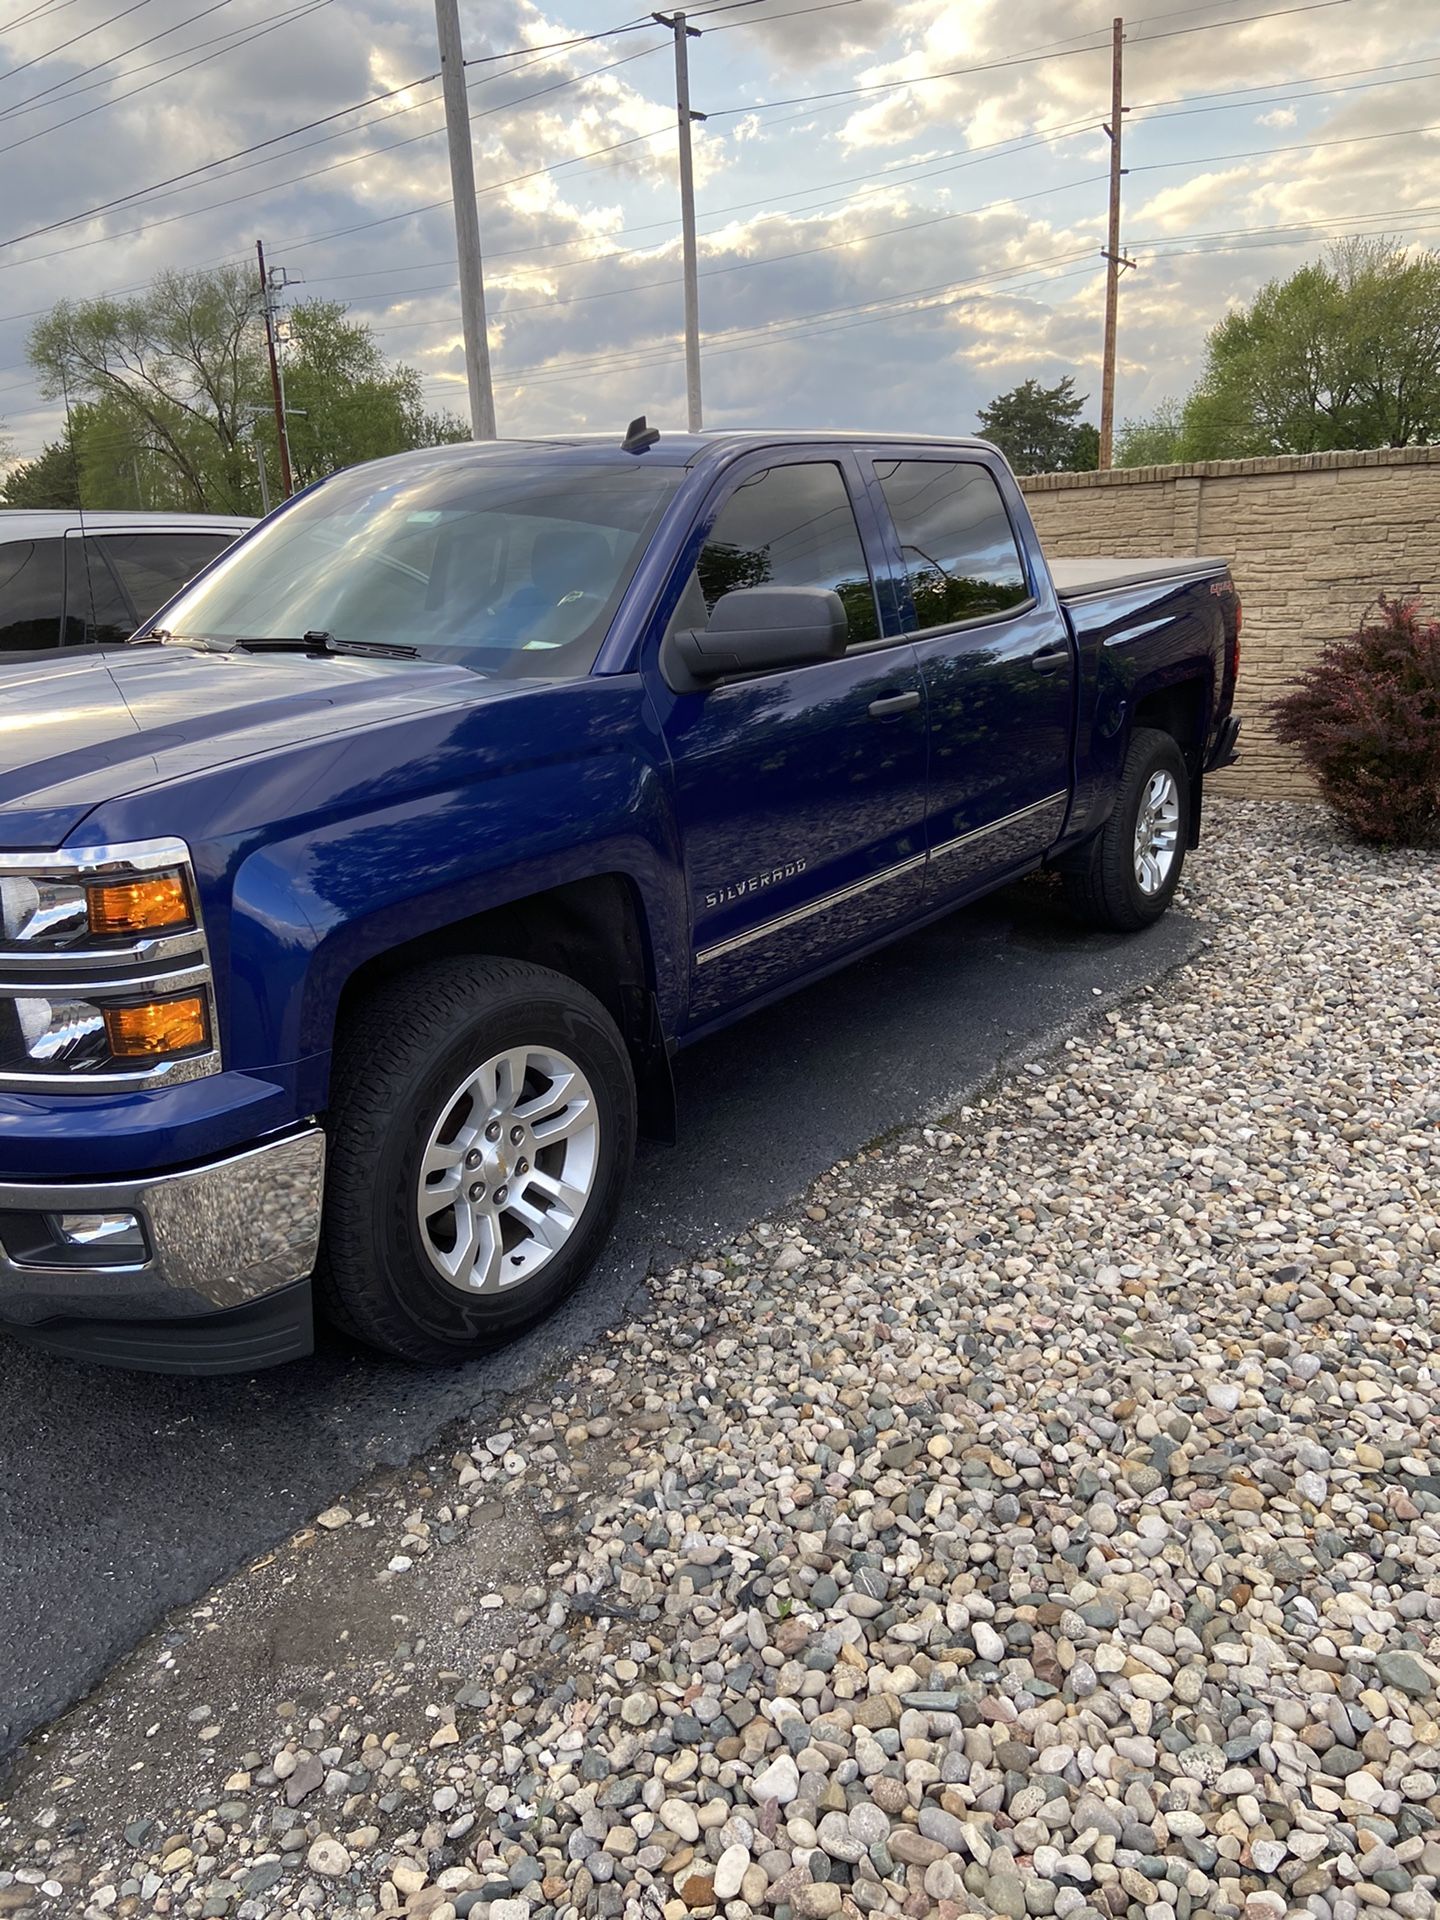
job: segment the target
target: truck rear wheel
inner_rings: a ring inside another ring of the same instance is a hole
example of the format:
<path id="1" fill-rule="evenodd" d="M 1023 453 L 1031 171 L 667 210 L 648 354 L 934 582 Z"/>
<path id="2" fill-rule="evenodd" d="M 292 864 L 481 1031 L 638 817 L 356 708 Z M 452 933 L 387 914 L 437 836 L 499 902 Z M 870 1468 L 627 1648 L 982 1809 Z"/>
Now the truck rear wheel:
<path id="1" fill-rule="evenodd" d="M 1065 892 L 1074 911 L 1089 924 L 1120 931 L 1136 931 L 1161 917 L 1170 904 L 1183 868 L 1190 818 L 1190 779 L 1179 745 L 1169 733 L 1142 727 L 1133 733 L 1121 774 L 1119 796 L 1106 826 L 1087 849 L 1082 863 L 1064 871 Z"/>
<path id="2" fill-rule="evenodd" d="M 348 1020 L 338 1048 L 328 1130 L 331 1145 L 318 1281 L 320 1305 L 337 1325 L 380 1351 L 421 1365 L 461 1361 L 543 1317 L 585 1276 L 609 1234 L 631 1166 L 636 1128 L 635 1082 L 623 1038 L 602 1005 L 575 982 L 546 968 L 509 959 L 461 958 L 425 964 L 377 990 Z"/>

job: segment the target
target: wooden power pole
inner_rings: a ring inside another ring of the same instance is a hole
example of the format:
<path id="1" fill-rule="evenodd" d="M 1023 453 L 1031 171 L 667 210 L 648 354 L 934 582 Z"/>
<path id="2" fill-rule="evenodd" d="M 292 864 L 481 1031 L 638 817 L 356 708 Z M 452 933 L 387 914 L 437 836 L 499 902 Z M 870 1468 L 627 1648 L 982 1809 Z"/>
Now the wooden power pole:
<path id="1" fill-rule="evenodd" d="M 494 440 L 497 430 L 491 375 L 472 146 L 457 0 L 434 0 L 440 54 L 459 269 L 462 322 L 473 440 Z"/>
<path id="2" fill-rule="evenodd" d="M 1111 143 L 1108 234 L 1104 256 L 1107 264 L 1098 465 L 1103 470 L 1112 467 L 1119 280 L 1122 269 L 1133 264 L 1121 252 L 1121 184 L 1124 171 L 1122 161 L 1123 79 L 1124 19 L 1117 17 L 1112 22 L 1112 94 L 1110 122 L 1104 127 Z"/>
<path id="3" fill-rule="evenodd" d="M 681 200 L 687 406 L 687 422 L 690 432 L 699 432 L 703 425 L 701 385 L 698 271 L 695 219 L 691 123 L 706 117 L 690 107 L 688 65 L 688 37 L 699 37 L 700 29 L 688 25 L 683 10 L 672 14 L 654 13 L 651 17 L 671 30 L 674 35 L 677 103 L 679 178 Z"/>
<path id="4" fill-rule="evenodd" d="M 275 341 L 272 291 L 266 271 L 262 241 L 257 240 L 257 254 L 263 305 L 267 349 L 276 424 L 283 497 L 288 500 L 294 492 L 285 407 Z"/>

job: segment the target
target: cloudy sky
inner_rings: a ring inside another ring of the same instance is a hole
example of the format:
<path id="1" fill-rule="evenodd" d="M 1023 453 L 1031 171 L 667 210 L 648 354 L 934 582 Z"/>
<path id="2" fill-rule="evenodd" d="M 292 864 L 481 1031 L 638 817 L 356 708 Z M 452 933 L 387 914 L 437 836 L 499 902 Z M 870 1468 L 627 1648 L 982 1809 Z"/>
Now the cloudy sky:
<path id="1" fill-rule="evenodd" d="M 973 431 L 976 406 L 1030 374 L 1098 394 L 1112 7 L 1096 0 L 696 0 L 691 101 L 710 116 L 696 132 L 706 422 Z M 0 0 L 0 422 L 22 456 L 58 430 L 24 363 L 27 328 L 55 299 L 137 287 L 161 269 L 252 257 L 255 238 L 312 295 L 342 299 L 373 325 L 386 352 L 421 369 L 430 401 L 466 409 L 448 177 L 431 0 Z M 1440 0 L 1137 0 L 1127 22 L 1124 238 L 1138 268 L 1122 284 L 1118 414 L 1137 416 L 1196 377 L 1206 330 L 1235 302 L 1352 232 L 1440 245 Z M 461 0 L 500 432 L 621 428 L 633 413 L 684 422 L 672 41 L 619 0 Z"/>

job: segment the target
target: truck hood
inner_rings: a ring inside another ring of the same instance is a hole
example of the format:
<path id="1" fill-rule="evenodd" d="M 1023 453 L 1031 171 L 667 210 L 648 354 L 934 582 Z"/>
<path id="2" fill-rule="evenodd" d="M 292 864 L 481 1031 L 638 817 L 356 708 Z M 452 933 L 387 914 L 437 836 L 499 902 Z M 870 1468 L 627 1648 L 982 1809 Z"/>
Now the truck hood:
<path id="1" fill-rule="evenodd" d="M 435 663 L 298 654 L 219 654 L 178 647 L 144 646 L 129 653 L 77 651 L 0 667 L 0 845 L 10 849 L 57 847 L 94 806 L 144 788 L 308 742 L 433 709 L 492 699 L 515 690 L 516 682 L 488 682 L 467 669 Z"/>

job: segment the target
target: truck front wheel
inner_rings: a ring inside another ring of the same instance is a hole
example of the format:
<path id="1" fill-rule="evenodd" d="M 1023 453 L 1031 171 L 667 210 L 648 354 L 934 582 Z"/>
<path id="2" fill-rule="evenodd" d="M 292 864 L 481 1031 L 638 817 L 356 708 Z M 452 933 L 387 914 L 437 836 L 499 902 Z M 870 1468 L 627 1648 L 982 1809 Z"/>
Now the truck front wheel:
<path id="1" fill-rule="evenodd" d="M 610 1231 L 633 1159 L 636 1124 L 635 1082 L 624 1040 L 602 1004 L 572 980 L 540 966 L 504 959 L 462 958 L 428 963 L 379 988 L 348 1018 L 338 1046 L 328 1130 L 330 1143 L 324 1227 L 316 1280 L 321 1306 L 342 1329 L 383 1352 L 421 1365 L 454 1362 L 503 1340 L 547 1313 L 586 1275 Z"/>
<path id="2" fill-rule="evenodd" d="M 1190 788 L 1188 771 L 1179 746 L 1169 733 L 1142 727 L 1133 733 L 1122 770 L 1115 807 L 1103 830 L 1064 875 L 1066 897 L 1079 916 L 1092 925 L 1120 931 L 1135 931 L 1159 919 L 1171 902 L 1182 871 L 1189 828 Z"/>

